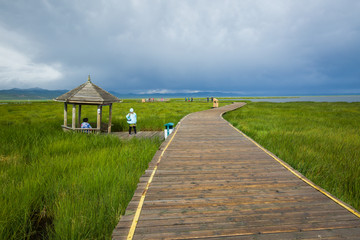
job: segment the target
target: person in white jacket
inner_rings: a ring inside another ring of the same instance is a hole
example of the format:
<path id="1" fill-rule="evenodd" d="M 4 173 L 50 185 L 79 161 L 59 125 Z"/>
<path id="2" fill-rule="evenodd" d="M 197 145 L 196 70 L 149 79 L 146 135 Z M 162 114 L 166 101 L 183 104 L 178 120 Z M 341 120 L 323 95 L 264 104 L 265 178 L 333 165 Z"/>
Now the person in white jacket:
<path id="1" fill-rule="evenodd" d="M 135 113 L 133 108 L 130 108 L 130 114 L 129 112 L 126 116 L 127 121 L 129 125 L 129 135 L 131 135 L 131 131 L 132 127 L 134 130 L 135 135 L 136 133 L 136 129 L 137 117 L 136 113 Z"/>

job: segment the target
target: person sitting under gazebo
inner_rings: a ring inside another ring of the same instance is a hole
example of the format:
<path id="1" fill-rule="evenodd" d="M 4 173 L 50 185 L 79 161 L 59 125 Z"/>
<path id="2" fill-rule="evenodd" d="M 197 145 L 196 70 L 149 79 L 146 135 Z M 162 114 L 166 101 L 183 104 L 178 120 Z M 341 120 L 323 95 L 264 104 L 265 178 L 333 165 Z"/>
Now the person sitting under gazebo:
<path id="1" fill-rule="evenodd" d="M 90 128 L 91 129 L 92 128 L 90 124 L 88 122 L 88 118 L 84 118 L 83 121 L 83 123 L 81 123 L 81 128 Z"/>

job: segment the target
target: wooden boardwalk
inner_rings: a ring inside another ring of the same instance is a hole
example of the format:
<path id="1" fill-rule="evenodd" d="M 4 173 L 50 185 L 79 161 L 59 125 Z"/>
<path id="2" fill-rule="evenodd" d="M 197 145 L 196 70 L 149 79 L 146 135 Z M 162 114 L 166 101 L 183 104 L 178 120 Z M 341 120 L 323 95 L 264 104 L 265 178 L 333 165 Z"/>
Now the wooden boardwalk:
<path id="1" fill-rule="evenodd" d="M 136 133 L 138 134 L 134 134 L 133 130 L 131 135 L 130 136 L 128 132 L 112 132 L 111 134 L 116 136 L 120 138 L 121 139 L 141 138 L 150 138 L 157 137 L 161 139 L 164 139 L 164 132 L 162 131 L 140 131 Z"/>
<path id="2" fill-rule="evenodd" d="M 164 143 L 151 162 L 149 168 L 141 179 L 135 194 L 126 211 L 113 233 L 113 239 L 271 239 L 360 239 L 360 219 L 356 210 L 352 213 L 338 203 L 310 185 L 299 178 L 296 171 L 287 169 L 287 165 L 273 157 L 231 126 L 221 117 L 221 113 L 241 107 L 241 102 L 224 107 L 191 114 L 184 118 L 173 133 Z"/>

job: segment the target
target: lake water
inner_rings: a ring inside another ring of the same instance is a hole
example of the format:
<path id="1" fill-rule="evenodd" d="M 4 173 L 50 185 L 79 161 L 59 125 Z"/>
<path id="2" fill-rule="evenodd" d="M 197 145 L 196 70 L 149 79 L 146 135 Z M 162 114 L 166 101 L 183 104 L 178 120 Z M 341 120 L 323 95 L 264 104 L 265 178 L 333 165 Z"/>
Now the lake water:
<path id="1" fill-rule="evenodd" d="M 342 96 L 304 96 L 289 98 L 271 98 L 255 99 L 243 99 L 239 98 L 229 99 L 223 99 L 219 98 L 220 102 L 222 100 L 237 100 L 235 101 L 244 100 L 249 100 L 255 102 L 302 102 L 306 101 L 315 102 L 360 102 L 360 95 L 346 95 Z"/>

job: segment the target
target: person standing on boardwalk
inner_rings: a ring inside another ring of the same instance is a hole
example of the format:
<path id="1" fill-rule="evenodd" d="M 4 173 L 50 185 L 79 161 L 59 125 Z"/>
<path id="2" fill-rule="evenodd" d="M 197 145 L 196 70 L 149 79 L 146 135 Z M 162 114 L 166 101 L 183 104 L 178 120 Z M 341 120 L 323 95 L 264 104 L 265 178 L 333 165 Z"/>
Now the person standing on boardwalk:
<path id="1" fill-rule="evenodd" d="M 135 113 L 133 108 L 130 108 L 130 114 L 129 112 L 126 116 L 127 121 L 129 125 L 129 135 L 131 135 L 131 131 L 132 127 L 134 130 L 135 135 L 136 133 L 136 129 L 137 117 L 136 113 Z"/>

